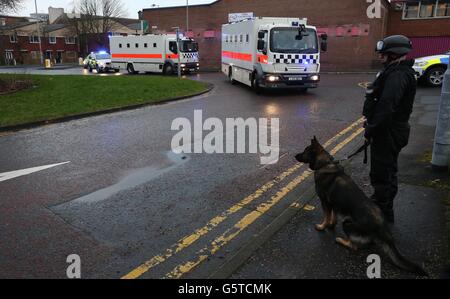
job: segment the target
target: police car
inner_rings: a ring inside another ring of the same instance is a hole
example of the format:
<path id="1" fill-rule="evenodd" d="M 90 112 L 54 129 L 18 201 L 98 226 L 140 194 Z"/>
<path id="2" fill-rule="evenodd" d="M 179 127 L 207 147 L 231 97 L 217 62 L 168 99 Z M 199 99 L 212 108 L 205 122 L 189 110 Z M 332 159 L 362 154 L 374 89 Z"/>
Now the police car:
<path id="1" fill-rule="evenodd" d="M 450 52 L 443 55 L 438 55 L 419 58 L 415 59 L 415 63 L 413 67 L 417 75 L 422 81 L 428 85 L 437 87 L 442 85 L 445 71 L 448 67 L 449 62 L 449 58 Z"/>
<path id="2" fill-rule="evenodd" d="M 118 73 L 119 69 L 113 68 L 111 62 L 111 56 L 108 52 L 100 51 L 102 52 L 92 53 L 87 56 L 83 63 L 85 68 L 86 68 L 91 72 L 96 69 L 97 73 L 106 72 L 113 70 Z"/>

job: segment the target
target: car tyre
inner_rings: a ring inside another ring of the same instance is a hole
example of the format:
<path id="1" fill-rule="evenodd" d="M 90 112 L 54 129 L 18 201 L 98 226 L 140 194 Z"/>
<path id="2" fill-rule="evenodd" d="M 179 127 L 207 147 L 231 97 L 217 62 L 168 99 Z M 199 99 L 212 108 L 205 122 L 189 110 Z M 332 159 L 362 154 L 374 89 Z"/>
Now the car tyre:
<path id="1" fill-rule="evenodd" d="M 427 71 L 425 75 L 425 83 L 429 86 L 434 87 L 438 87 L 442 86 L 444 78 L 444 73 L 445 75 L 446 70 L 444 67 L 440 66 L 435 66 L 437 67 L 432 67 L 428 70 Z"/>

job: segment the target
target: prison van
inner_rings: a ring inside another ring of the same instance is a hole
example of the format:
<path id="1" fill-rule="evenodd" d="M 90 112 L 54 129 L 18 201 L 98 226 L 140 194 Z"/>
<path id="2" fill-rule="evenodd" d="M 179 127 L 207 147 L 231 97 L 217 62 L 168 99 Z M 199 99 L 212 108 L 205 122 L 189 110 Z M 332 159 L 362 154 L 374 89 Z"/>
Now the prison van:
<path id="1" fill-rule="evenodd" d="M 110 48 L 113 68 L 126 70 L 131 74 L 142 72 L 148 72 L 161 73 L 168 75 L 178 72 L 179 63 L 182 72 L 191 72 L 198 71 L 200 67 L 198 49 L 198 43 L 191 38 L 183 37 L 180 38 L 178 47 L 177 39 L 175 34 L 163 34 L 159 35 L 150 34 L 146 35 L 114 36 L 110 37 Z"/>
<path id="2" fill-rule="evenodd" d="M 327 45 L 327 35 L 321 35 L 320 45 L 316 27 L 307 25 L 307 19 L 293 18 L 277 18 L 260 17 L 222 25 L 222 71 L 229 79 L 233 83 L 237 81 L 252 87 L 257 90 L 264 88 L 298 88 L 304 90 L 318 87 L 320 79 L 320 51 L 326 51 Z"/>

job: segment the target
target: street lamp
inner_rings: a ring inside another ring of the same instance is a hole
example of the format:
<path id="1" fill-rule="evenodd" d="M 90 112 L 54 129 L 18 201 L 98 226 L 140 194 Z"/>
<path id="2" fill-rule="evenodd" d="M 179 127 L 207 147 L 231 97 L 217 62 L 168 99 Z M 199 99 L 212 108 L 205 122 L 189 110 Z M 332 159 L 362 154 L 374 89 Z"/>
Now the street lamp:
<path id="1" fill-rule="evenodd" d="M 42 46 L 40 33 L 40 29 L 39 20 L 40 22 L 38 15 L 37 0 L 35 0 L 35 8 L 37 20 L 37 32 L 39 41 L 40 59 L 40 64 L 43 65 L 43 57 Z"/>
<path id="2" fill-rule="evenodd" d="M 186 0 L 186 32 L 190 31 L 189 30 L 189 0 Z"/>

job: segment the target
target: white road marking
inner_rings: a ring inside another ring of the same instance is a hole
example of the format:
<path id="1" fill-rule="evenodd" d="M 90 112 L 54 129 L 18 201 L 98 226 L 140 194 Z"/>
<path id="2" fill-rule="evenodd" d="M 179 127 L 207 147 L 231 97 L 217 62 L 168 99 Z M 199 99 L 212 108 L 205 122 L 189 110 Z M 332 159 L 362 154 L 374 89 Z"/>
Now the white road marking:
<path id="1" fill-rule="evenodd" d="M 0 173 L 0 182 L 8 180 L 22 176 L 27 175 L 44 170 L 51 168 L 69 163 L 71 162 L 69 161 L 61 163 L 48 165 L 36 167 L 25 169 L 8 172 L 2 173 Z"/>

